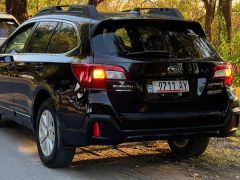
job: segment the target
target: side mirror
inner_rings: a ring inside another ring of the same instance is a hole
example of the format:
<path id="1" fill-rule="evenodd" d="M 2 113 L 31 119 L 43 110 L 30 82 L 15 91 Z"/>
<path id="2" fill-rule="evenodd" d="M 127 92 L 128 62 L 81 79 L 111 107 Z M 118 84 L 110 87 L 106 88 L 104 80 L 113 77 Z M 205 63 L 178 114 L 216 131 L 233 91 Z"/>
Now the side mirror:
<path id="1" fill-rule="evenodd" d="M 5 56 L 0 56 L 0 61 L 7 63 L 11 63 L 15 61 L 14 60 L 13 56 L 7 55 Z"/>

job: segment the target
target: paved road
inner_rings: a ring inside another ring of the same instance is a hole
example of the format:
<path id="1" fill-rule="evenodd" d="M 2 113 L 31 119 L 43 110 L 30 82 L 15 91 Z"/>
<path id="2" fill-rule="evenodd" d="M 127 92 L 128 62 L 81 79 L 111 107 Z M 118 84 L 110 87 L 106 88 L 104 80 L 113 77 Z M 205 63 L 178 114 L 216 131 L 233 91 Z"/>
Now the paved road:
<path id="1" fill-rule="evenodd" d="M 0 180 L 16 180 L 14 179 L 23 180 L 43 180 L 90 179 L 153 179 L 191 179 L 196 175 L 201 173 L 201 170 L 196 169 L 191 165 L 185 162 L 179 163 L 169 160 L 169 151 L 166 144 L 161 145 L 148 143 L 147 144 L 137 143 L 133 145 L 131 144 L 125 144 L 120 146 L 119 149 L 113 149 L 109 146 L 105 146 L 78 148 L 77 152 L 71 167 L 60 169 L 49 169 L 43 166 L 40 161 L 37 152 L 36 146 L 32 132 L 29 130 L 13 123 L 5 122 L 0 122 Z M 208 179 L 208 177 L 215 176 L 212 172 L 205 173 L 201 178 Z"/>

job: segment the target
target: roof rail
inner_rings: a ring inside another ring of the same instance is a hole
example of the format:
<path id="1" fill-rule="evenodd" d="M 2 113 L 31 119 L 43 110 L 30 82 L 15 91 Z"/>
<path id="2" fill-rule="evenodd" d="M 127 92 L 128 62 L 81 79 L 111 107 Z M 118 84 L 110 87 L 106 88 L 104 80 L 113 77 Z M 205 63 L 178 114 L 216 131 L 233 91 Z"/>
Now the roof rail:
<path id="1" fill-rule="evenodd" d="M 77 5 L 71 5 L 53 6 L 47 7 L 42 9 L 35 14 L 35 16 L 45 15 L 52 14 L 73 14 L 77 16 L 83 17 L 92 18 L 94 19 L 99 17 L 100 16 L 101 16 L 94 5 L 81 5 L 75 4 Z M 65 8 L 68 8 L 66 11 Z"/>
<path id="2" fill-rule="evenodd" d="M 65 11 L 62 9 L 65 7 L 69 7 L 67 5 L 64 5 L 60 6 L 52 6 L 44 8 L 38 11 L 35 15 L 36 16 L 48 14 L 60 12 L 61 12 Z"/>
<path id="3" fill-rule="evenodd" d="M 184 17 L 180 11 L 176 8 L 135 8 L 131 10 L 126 10 L 121 12 L 128 12 L 133 15 L 138 16 L 143 15 L 141 14 L 146 14 L 156 16 L 168 16 L 177 18 L 182 19 L 184 19 Z"/>

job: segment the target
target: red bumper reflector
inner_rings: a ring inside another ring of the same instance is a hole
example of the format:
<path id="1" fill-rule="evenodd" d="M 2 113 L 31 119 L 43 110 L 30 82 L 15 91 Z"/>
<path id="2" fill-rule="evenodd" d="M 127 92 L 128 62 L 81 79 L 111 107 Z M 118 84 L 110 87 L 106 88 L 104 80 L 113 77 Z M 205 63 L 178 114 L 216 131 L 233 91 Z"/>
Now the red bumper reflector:
<path id="1" fill-rule="evenodd" d="M 98 122 L 95 122 L 93 126 L 93 136 L 96 137 L 100 137 L 101 136 L 100 127 Z"/>
<path id="2" fill-rule="evenodd" d="M 238 128 L 239 122 L 239 115 L 235 115 L 233 124 L 233 128 Z"/>

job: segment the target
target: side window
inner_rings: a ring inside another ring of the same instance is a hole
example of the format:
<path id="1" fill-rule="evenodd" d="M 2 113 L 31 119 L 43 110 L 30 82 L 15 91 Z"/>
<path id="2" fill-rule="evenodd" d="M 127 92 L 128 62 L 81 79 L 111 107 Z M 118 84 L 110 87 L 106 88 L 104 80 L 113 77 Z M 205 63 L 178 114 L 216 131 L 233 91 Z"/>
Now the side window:
<path id="1" fill-rule="evenodd" d="M 78 43 L 77 33 L 73 25 L 67 23 L 63 23 L 59 34 L 58 52 L 59 53 L 65 53 L 77 47 Z"/>
<path id="2" fill-rule="evenodd" d="M 26 43 L 32 30 L 35 23 L 34 23 L 27 25 L 20 29 L 19 30 L 17 34 L 13 36 L 7 44 L 5 49 L 5 53 L 9 53 L 13 51 L 18 53 L 22 53 L 24 49 Z"/>
<path id="3" fill-rule="evenodd" d="M 26 48 L 26 52 L 29 53 L 45 53 L 49 42 L 53 34 L 53 33 L 57 26 L 58 22 L 40 22 L 38 26 L 35 31 L 34 31 L 29 43 L 28 42 L 28 47 Z"/>

